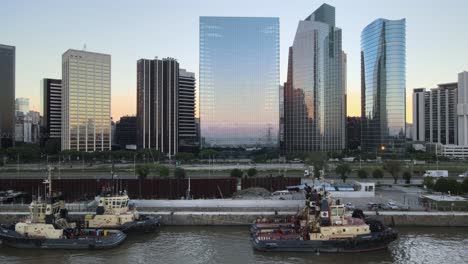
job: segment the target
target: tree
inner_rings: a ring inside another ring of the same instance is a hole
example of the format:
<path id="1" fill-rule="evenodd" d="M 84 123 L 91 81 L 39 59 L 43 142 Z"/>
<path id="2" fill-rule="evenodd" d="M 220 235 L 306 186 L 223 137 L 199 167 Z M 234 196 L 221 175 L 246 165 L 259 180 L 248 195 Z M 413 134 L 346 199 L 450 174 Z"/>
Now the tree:
<path id="1" fill-rule="evenodd" d="M 432 189 L 434 186 L 434 178 L 432 177 L 424 177 L 423 181 L 423 185 L 430 189 Z"/>
<path id="2" fill-rule="evenodd" d="M 181 168 L 182 167 L 177 167 L 174 171 L 174 177 L 180 179 L 185 179 L 186 175 L 186 173 L 185 169 Z"/>
<path id="3" fill-rule="evenodd" d="M 404 171 L 402 177 L 403 175 L 403 179 L 405 179 L 405 182 L 406 184 L 410 184 L 411 183 L 412 173 L 409 171 Z"/>
<path id="4" fill-rule="evenodd" d="M 461 186 L 461 188 L 464 193 L 468 193 L 468 178 L 465 178 L 462 183 Z"/>
<path id="5" fill-rule="evenodd" d="M 158 166 L 158 172 L 160 177 L 168 177 L 170 173 L 170 171 L 168 167 L 163 165 L 159 165 L 161 166 Z"/>
<path id="6" fill-rule="evenodd" d="M 193 153 L 183 152 L 179 152 L 175 155 L 175 159 L 179 161 L 188 162 L 189 162 L 195 159 L 195 155 Z"/>
<path id="7" fill-rule="evenodd" d="M 387 160 L 383 165 L 383 169 L 389 172 L 392 176 L 394 180 L 394 184 L 396 184 L 400 173 L 402 169 L 401 162 L 400 162 L 396 160 Z"/>
<path id="8" fill-rule="evenodd" d="M 325 162 L 327 159 L 327 154 L 322 152 L 315 152 L 307 155 L 304 162 L 305 162 L 306 165 L 313 165 L 314 167 L 314 177 L 316 178 L 320 178 L 320 170 L 323 170 L 325 166 Z"/>
<path id="9" fill-rule="evenodd" d="M 150 166 L 146 164 L 142 165 L 138 165 L 136 168 L 136 172 L 138 176 L 138 179 L 143 180 L 141 179 L 146 179 L 150 172 Z"/>
<path id="10" fill-rule="evenodd" d="M 364 179 L 368 178 L 368 172 L 365 170 L 363 169 L 361 169 L 357 171 L 358 177 L 362 179 Z"/>
<path id="11" fill-rule="evenodd" d="M 218 152 L 216 150 L 212 149 L 204 149 L 199 152 L 199 157 L 204 158 L 213 158 L 218 155 Z"/>
<path id="12" fill-rule="evenodd" d="M 382 178 L 383 178 L 384 174 L 382 170 L 377 168 L 375 169 L 374 169 L 372 173 L 372 177 L 377 179 Z"/>
<path id="13" fill-rule="evenodd" d="M 61 149 L 61 139 L 59 138 L 51 138 L 46 141 L 44 149 L 45 152 L 50 155 L 54 155 L 59 153 Z"/>
<path id="14" fill-rule="evenodd" d="M 339 164 L 336 168 L 336 173 L 340 174 L 343 181 L 344 182 L 346 182 L 347 176 L 347 174 L 351 172 L 351 169 L 349 164 L 343 163 L 344 164 Z"/>
<path id="15" fill-rule="evenodd" d="M 257 169 L 253 168 L 249 168 L 247 171 L 247 175 L 251 177 L 253 177 L 257 175 Z"/>
<path id="16" fill-rule="evenodd" d="M 240 169 L 234 168 L 236 169 L 232 169 L 230 173 L 230 176 L 236 178 L 242 178 L 243 174 L 243 173 Z"/>

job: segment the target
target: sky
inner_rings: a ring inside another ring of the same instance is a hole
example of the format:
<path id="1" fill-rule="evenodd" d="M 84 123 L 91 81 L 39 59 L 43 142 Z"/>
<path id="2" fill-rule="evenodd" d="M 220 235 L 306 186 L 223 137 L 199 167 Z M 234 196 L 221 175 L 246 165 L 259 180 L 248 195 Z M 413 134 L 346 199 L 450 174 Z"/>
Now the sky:
<path id="1" fill-rule="evenodd" d="M 111 0 L 94 1 L 90 0 L 71 1 L 57 0 L 2 0 L 0 4 L 0 44 L 16 46 L 16 97 L 30 97 L 32 110 L 40 111 L 40 81 L 44 78 L 61 78 L 61 55 L 68 49 L 82 49 L 86 44 L 86 50 L 110 54 L 112 58 L 112 115 L 116 121 L 122 115 L 136 114 L 136 61 L 141 58 L 170 57 L 178 59 L 181 67 L 198 74 L 199 16 L 255 16 L 280 18 L 280 61 L 281 83 L 286 81 L 288 48 L 292 43 L 299 20 L 304 19 L 324 2 L 309 0 L 173 0 L 135 0 L 131 1 Z M 429 1 L 425 0 L 354 0 L 326 1 L 336 8 L 336 25 L 343 30 L 343 49 L 348 55 L 347 80 L 348 102 L 348 116 L 360 116 L 360 35 L 363 28 L 377 18 L 397 19 L 406 18 L 407 26 L 407 89 L 407 121 L 412 122 L 411 90 L 415 88 L 435 88 L 437 84 L 457 81 L 457 73 L 468 69 L 468 41 L 467 20 L 468 0 Z"/>

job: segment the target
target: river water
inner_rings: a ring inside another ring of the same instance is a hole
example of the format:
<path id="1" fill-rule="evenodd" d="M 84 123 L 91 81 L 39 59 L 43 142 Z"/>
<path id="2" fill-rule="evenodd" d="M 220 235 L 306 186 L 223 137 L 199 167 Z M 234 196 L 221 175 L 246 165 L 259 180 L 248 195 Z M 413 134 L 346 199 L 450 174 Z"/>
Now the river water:
<path id="1" fill-rule="evenodd" d="M 438 263 L 468 263 L 468 228 L 398 228 L 401 237 L 391 244 L 388 250 L 383 250 L 374 252 L 351 254 L 323 254 L 317 255 L 313 253 L 264 253 L 253 250 L 249 240 L 248 227 L 163 227 L 159 233 L 138 235 L 130 235 L 126 242 L 118 248 L 101 251 L 21 250 L 0 246 L 0 264 L 28 263 L 33 264 L 52 264 L 71 263 L 75 264 L 100 263 L 110 263 L 114 264 L 127 263 L 182 263 L 187 264 L 210 263 L 273 263 L 277 264 L 302 263 L 345 263 L 349 264 L 358 263 Z"/>

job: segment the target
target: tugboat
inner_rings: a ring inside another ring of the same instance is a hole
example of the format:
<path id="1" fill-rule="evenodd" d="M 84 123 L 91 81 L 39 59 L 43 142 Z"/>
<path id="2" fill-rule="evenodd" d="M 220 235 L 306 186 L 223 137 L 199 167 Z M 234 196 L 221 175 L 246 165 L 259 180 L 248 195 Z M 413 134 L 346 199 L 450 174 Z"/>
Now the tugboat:
<path id="1" fill-rule="evenodd" d="M 82 229 L 74 223 L 68 223 L 66 220 L 67 212 L 64 206 L 64 201 L 63 196 L 52 197 L 52 184 L 51 169 L 48 168 L 49 175 L 48 179 L 43 182 L 46 184 L 46 194 L 48 186 L 48 195 L 44 202 L 37 198 L 37 201 L 33 201 L 29 207 L 30 215 L 24 222 L 17 223 L 9 228 L 4 227 L 0 227 L 0 239 L 5 245 L 17 248 L 60 249 L 102 249 L 113 248 L 119 245 L 125 240 L 126 236 L 123 232 L 116 230 L 88 229 Z"/>
<path id="2" fill-rule="evenodd" d="M 280 223 L 265 223 L 266 221 L 254 224 L 251 228 L 251 240 L 255 249 L 261 251 L 284 251 L 299 252 L 306 251 L 319 253 L 322 252 L 361 252 L 385 249 L 392 241 L 396 240 L 398 236 L 396 231 L 391 228 L 385 226 L 379 221 L 366 218 L 361 210 L 355 210 L 352 216 L 346 213 L 346 207 L 337 200 L 334 201 L 325 195 L 309 190 L 306 196 L 306 206 L 302 212 L 291 218 L 290 224 Z"/>
<path id="3" fill-rule="evenodd" d="M 157 230 L 160 225 L 160 218 L 141 217 L 135 208 L 130 208 L 129 198 L 125 191 L 122 194 L 99 197 L 99 200 L 95 215 L 85 215 L 85 228 L 94 228 L 117 229 L 126 233 L 133 231 L 151 232 Z"/>

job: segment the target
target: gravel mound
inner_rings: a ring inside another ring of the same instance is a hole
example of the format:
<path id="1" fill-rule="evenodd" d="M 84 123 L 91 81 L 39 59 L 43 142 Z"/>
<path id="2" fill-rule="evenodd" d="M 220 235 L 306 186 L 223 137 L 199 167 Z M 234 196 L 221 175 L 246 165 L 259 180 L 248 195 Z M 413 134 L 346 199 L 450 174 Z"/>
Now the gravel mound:
<path id="1" fill-rule="evenodd" d="M 250 188 L 239 191 L 235 193 L 234 192 L 233 199 L 270 199 L 270 192 L 267 190 L 263 188 L 260 188 L 256 187 L 254 188 Z"/>

